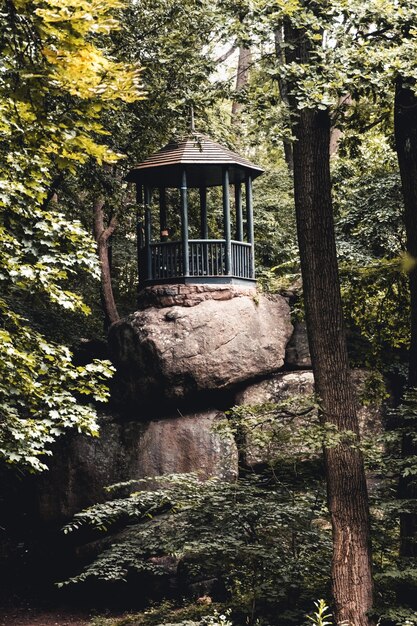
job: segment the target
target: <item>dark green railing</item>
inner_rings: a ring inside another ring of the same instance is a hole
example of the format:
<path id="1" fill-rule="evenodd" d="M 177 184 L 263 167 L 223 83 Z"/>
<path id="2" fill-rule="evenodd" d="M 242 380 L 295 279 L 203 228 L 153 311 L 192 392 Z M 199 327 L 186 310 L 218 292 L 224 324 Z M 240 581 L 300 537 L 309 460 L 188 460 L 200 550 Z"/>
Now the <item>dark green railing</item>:
<path id="1" fill-rule="evenodd" d="M 202 239 L 188 241 L 188 272 L 187 277 L 214 279 L 226 276 L 231 276 L 235 278 L 254 279 L 252 259 L 252 246 L 248 243 L 235 241 L 231 242 L 230 274 L 227 273 L 226 252 L 226 240 Z M 185 278 L 184 267 L 183 245 L 181 241 L 171 241 L 165 242 L 151 243 L 148 253 L 142 248 L 141 261 L 140 281 L 143 285 L 149 282 L 167 282 L 177 279 Z"/>

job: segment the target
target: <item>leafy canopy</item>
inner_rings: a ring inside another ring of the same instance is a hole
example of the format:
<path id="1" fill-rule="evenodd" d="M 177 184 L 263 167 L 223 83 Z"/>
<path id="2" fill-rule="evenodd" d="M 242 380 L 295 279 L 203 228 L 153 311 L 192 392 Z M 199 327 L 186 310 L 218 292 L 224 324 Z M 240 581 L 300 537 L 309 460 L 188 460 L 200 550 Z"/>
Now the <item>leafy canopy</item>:
<path id="1" fill-rule="evenodd" d="M 86 367 L 74 367 L 68 348 L 48 342 L 28 318 L 32 306 L 40 302 L 73 311 L 88 312 L 88 308 L 68 284 L 84 272 L 98 277 L 98 268 L 93 240 L 79 223 L 56 211 L 51 200 L 50 188 L 60 171 L 75 172 L 78 165 L 92 158 L 100 163 L 116 161 L 119 157 L 100 140 L 106 133 L 98 119 L 102 111 L 114 109 L 121 100 L 131 102 L 140 98 L 138 67 L 119 63 L 110 56 L 104 45 L 106 35 L 119 26 L 113 14 L 122 4 L 116 0 L 86 2 L 82 0 L 8 0 L 1 5 L 0 126 L 0 372 L 0 456 L 6 461 L 37 471 L 46 467 L 39 457 L 50 452 L 50 445 L 62 431 L 71 426 L 93 435 L 97 433 L 96 411 L 93 407 L 79 404 L 80 396 L 102 400 L 107 396 L 103 382 L 112 374 L 108 362 L 94 363 Z"/>

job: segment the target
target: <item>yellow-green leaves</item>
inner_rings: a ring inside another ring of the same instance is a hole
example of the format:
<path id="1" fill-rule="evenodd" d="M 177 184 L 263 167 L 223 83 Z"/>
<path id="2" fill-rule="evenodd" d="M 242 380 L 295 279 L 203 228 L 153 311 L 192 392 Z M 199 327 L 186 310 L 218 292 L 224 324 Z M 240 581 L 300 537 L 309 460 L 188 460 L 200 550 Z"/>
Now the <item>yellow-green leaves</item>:
<path id="1" fill-rule="evenodd" d="M 0 459 L 37 471 L 45 467 L 41 456 L 50 453 L 50 446 L 60 434 L 69 428 L 95 435 L 98 429 L 96 409 L 78 399 L 105 401 L 107 394 L 104 382 L 112 374 L 108 362 L 96 362 L 85 367 L 73 366 L 69 349 L 51 342 L 20 314 L 21 304 L 37 299 L 68 311 L 88 313 L 89 309 L 70 284 L 82 272 L 98 277 L 99 269 L 93 239 L 78 222 L 45 203 L 51 183 L 61 170 L 75 173 L 78 166 L 91 158 L 99 163 L 116 161 L 120 156 L 105 143 L 106 135 L 98 116 L 117 107 L 118 102 L 132 102 L 141 98 L 138 67 L 128 63 L 122 64 L 111 56 L 105 46 L 106 36 L 119 25 L 113 13 L 122 6 L 119 0 L 11 0 L 2 9 L 0 84 L 0 292 L 2 296 L 0 303 Z"/>
<path id="2" fill-rule="evenodd" d="M 139 70 L 126 68 L 122 63 L 117 63 L 103 56 L 101 52 L 93 45 L 88 44 L 76 50 L 66 49 L 43 48 L 42 52 L 49 65 L 49 76 L 50 80 L 66 89 L 70 95 L 86 99 L 98 97 L 102 101 L 121 99 L 127 102 L 133 102 L 139 98 Z"/>

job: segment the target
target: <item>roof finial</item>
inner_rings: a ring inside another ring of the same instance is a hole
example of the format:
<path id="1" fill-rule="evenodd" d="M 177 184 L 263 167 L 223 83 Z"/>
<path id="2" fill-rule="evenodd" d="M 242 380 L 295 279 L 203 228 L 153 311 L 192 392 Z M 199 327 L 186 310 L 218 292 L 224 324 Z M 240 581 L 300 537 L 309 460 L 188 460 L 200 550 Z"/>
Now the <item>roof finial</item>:
<path id="1" fill-rule="evenodd" d="M 194 107 L 192 104 L 190 107 L 190 129 L 193 134 L 195 132 L 195 128 L 194 111 Z"/>

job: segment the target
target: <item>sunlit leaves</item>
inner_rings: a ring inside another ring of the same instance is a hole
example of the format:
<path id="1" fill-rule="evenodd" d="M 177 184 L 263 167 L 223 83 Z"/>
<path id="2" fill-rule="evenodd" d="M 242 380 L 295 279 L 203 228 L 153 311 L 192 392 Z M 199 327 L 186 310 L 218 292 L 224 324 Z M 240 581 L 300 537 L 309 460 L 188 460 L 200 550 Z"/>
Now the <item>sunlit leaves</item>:
<path id="1" fill-rule="evenodd" d="M 107 135 L 99 118 L 102 113 L 115 107 L 118 101 L 132 102 L 142 97 L 138 65 L 117 62 L 106 50 L 103 37 L 119 26 L 114 11 L 122 6 L 118 0 L 14 0 L 2 6 L 0 89 L 0 287 L 3 298 L 0 302 L 0 457 L 5 461 L 34 471 L 45 468 L 42 456 L 49 453 L 53 442 L 65 430 L 74 428 L 81 432 L 97 434 L 97 417 L 95 408 L 86 402 L 106 400 L 107 394 L 104 382 L 112 373 L 107 362 L 96 362 L 85 367 L 74 367 L 69 349 L 46 340 L 18 311 L 24 303 L 36 298 L 67 311 L 88 313 L 89 309 L 72 286 L 82 272 L 97 278 L 99 271 L 93 239 L 78 222 L 57 211 L 47 194 L 54 176 L 61 170 L 75 173 L 79 165 L 93 158 L 99 163 L 115 161 L 120 157 L 101 140 Z"/>

